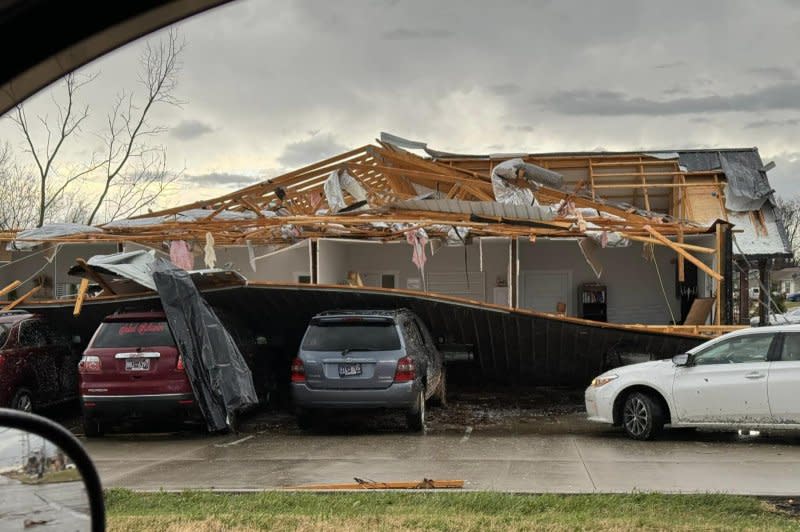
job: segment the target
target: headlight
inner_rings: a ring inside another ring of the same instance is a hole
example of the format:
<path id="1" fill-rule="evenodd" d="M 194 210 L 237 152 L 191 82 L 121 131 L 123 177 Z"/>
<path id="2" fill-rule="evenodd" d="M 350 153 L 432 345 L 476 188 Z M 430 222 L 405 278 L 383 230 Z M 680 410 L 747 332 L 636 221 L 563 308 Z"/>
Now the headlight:
<path id="1" fill-rule="evenodd" d="M 596 378 L 592 380 L 591 385 L 593 387 L 601 387 L 618 378 L 618 375 L 614 374 L 609 375 L 604 375 Z"/>

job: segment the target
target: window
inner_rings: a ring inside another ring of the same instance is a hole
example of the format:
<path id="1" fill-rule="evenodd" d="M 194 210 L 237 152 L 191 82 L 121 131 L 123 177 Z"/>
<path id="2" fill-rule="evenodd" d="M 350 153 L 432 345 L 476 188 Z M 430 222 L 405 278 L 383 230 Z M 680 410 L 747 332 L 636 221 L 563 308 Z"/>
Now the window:
<path id="1" fill-rule="evenodd" d="M 390 320 L 380 321 L 349 321 L 339 320 L 325 321 L 321 320 L 310 325 L 303 340 L 302 349 L 310 351 L 344 351 L 344 349 L 366 351 L 380 351 L 397 350 L 401 347 L 395 324 Z"/>
<path id="2" fill-rule="evenodd" d="M 296 282 L 299 284 L 311 284 L 311 276 L 307 274 L 295 274 Z"/>
<path id="3" fill-rule="evenodd" d="M 694 366 L 706 365 L 736 363 L 749 363 L 766 361 L 771 343 L 774 338 L 774 334 L 759 334 L 738 337 L 720 342 L 702 351 L 694 357 Z"/>
<path id="4" fill-rule="evenodd" d="M 395 284 L 396 284 L 395 278 L 395 274 L 381 274 L 381 288 L 396 288 Z"/>
<path id="5" fill-rule="evenodd" d="M 20 345 L 27 347 L 41 347 L 46 345 L 46 338 L 41 328 L 41 323 L 33 320 L 22 323 L 19 334 Z"/>
<path id="6" fill-rule="evenodd" d="M 168 326 L 165 321 L 153 321 L 149 322 L 106 322 L 102 323 L 91 347 L 100 348 L 108 348 L 125 347 L 129 348 L 163 346 L 175 346 L 174 340 Z"/>
<path id="7" fill-rule="evenodd" d="M 785 334 L 783 344 L 780 361 L 800 361 L 800 334 L 796 334 L 788 333 L 790 334 Z"/>

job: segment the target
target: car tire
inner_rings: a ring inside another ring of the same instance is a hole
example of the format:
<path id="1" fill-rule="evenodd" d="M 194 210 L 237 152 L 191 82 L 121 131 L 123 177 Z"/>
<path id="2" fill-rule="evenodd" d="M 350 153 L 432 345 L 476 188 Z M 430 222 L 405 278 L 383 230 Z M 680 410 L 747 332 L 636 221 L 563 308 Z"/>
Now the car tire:
<path id="1" fill-rule="evenodd" d="M 34 405 L 32 392 L 27 388 L 18 388 L 10 403 L 10 408 L 29 413 L 33 412 L 33 405 Z"/>
<path id="2" fill-rule="evenodd" d="M 309 411 L 304 410 L 297 413 L 296 417 L 296 421 L 299 429 L 306 431 L 313 429 L 314 421 L 313 413 Z"/>
<path id="3" fill-rule="evenodd" d="M 414 406 L 406 413 L 406 421 L 407 427 L 410 432 L 420 432 L 424 430 L 425 426 L 425 394 L 423 389 L 418 394 L 418 396 Z"/>
<path id="4" fill-rule="evenodd" d="M 105 431 L 103 425 L 99 421 L 91 419 L 84 417 L 82 422 L 84 434 L 87 438 L 93 438 L 102 437 Z"/>
<path id="5" fill-rule="evenodd" d="M 637 440 L 651 440 L 658 436 L 663 429 L 665 421 L 663 409 L 659 402 L 655 400 L 650 396 L 646 394 L 638 392 L 634 392 L 627 396 L 623 405 L 622 416 L 622 424 L 625 431 L 630 438 Z"/>
<path id="6" fill-rule="evenodd" d="M 440 381 L 436 391 L 432 398 L 436 406 L 446 407 L 447 403 L 446 394 L 447 396 L 447 378 L 445 369 L 443 367 Z"/>

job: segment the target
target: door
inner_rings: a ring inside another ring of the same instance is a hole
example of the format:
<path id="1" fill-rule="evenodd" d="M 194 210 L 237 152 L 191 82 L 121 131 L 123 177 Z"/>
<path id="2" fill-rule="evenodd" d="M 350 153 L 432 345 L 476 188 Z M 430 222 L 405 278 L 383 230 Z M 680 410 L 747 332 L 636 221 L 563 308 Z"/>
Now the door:
<path id="1" fill-rule="evenodd" d="M 784 333 L 782 341 L 782 346 L 780 350 L 780 356 L 775 358 L 770 367 L 768 379 L 768 385 L 769 399 L 773 422 L 780 423 L 800 424 L 800 400 L 797 393 L 800 389 L 800 333 Z"/>
<path id="2" fill-rule="evenodd" d="M 767 379 L 770 363 L 767 356 L 776 337 L 775 333 L 761 333 L 734 337 L 718 342 L 695 354 L 691 366 L 676 368 L 673 386 L 673 396 L 676 407 L 677 421 L 684 423 L 715 423 L 732 424 L 769 423 L 771 419 L 767 387 Z"/>
<path id="3" fill-rule="evenodd" d="M 554 271 L 527 271 L 522 273 L 522 292 L 521 302 L 524 307 L 543 312 L 556 313 L 558 303 L 565 303 L 567 307 L 567 315 L 572 315 L 572 271 L 556 270 Z"/>
<path id="4" fill-rule="evenodd" d="M 22 355 L 25 359 L 25 364 L 35 377 L 36 383 L 36 389 L 32 391 L 34 395 L 34 400 L 41 404 L 46 404 L 57 400 L 61 386 L 59 369 L 56 364 L 56 359 L 52 356 L 47 348 L 46 337 L 42 329 L 41 322 L 37 320 L 27 320 L 21 323 L 19 331 L 19 346 Z"/>

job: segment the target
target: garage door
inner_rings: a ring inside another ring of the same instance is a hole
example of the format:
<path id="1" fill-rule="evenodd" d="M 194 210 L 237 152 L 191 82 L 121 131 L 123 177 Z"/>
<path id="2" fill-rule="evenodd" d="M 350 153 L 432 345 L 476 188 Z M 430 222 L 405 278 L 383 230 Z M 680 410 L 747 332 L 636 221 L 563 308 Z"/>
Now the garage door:
<path id="1" fill-rule="evenodd" d="M 527 271 L 521 272 L 521 305 L 527 308 L 550 313 L 556 312 L 558 303 L 565 303 L 567 307 L 567 314 L 572 315 L 573 304 L 571 271 L 547 270 L 549 271 Z"/>
<path id="2" fill-rule="evenodd" d="M 428 291 L 446 295 L 470 299 L 485 302 L 485 276 L 484 272 L 462 272 L 451 272 L 429 273 L 426 274 L 427 279 Z"/>

